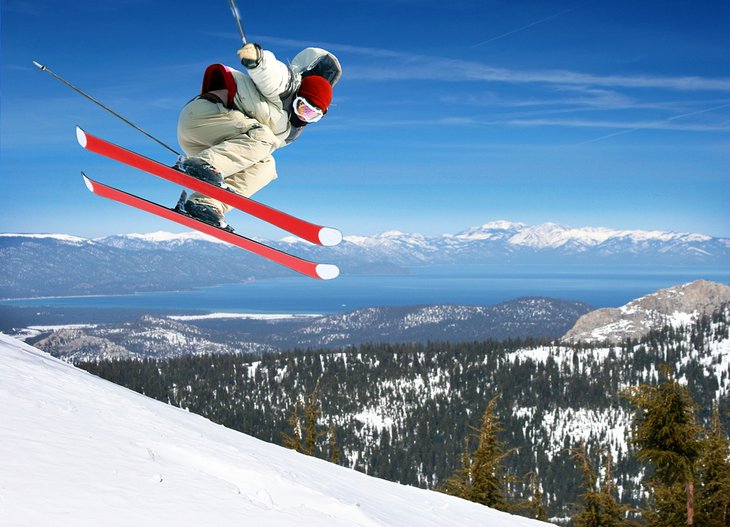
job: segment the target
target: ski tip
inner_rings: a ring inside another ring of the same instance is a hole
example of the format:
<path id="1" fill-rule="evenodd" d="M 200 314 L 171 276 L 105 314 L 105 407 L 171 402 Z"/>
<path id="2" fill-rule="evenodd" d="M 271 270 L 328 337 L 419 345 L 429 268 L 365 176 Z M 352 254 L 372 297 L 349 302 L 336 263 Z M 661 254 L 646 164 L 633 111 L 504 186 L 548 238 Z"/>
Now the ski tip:
<path id="1" fill-rule="evenodd" d="M 34 60 L 33 59 L 32 63 L 42 71 L 44 71 L 46 68 L 46 66 L 41 64 Z"/>
<path id="2" fill-rule="evenodd" d="M 81 172 L 82 177 L 86 186 L 92 193 L 94 192 L 94 188 L 93 183 L 84 173 L 85 172 Z"/>
<path id="3" fill-rule="evenodd" d="M 76 126 L 76 132 L 77 140 L 82 147 L 86 149 L 87 143 L 87 137 L 85 132 L 78 126 Z"/>
<path id="4" fill-rule="evenodd" d="M 340 272 L 338 267 L 336 265 L 326 264 L 318 264 L 316 267 L 316 273 L 319 278 L 323 280 L 330 280 L 338 277 Z"/>
<path id="5" fill-rule="evenodd" d="M 321 245 L 326 246 L 333 246 L 337 245 L 341 242 L 343 238 L 342 233 L 338 230 L 333 228 L 327 227 L 322 227 L 318 233 L 318 237 Z"/>

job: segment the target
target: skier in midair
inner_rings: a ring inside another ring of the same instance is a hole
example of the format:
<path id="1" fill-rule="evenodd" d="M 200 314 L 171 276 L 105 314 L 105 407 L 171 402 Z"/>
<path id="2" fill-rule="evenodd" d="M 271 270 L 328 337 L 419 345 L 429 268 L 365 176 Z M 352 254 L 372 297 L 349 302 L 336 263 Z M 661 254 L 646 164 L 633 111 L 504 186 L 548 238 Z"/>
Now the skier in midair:
<path id="1" fill-rule="evenodd" d="M 278 177 L 272 152 L 296 140 L 307 125 L 317 122 L 326 114 L 332 99 L 332 88 L 340 79 L 342 72 L 338 59 L 330 52 L 317 48 L 307 48 L 296 55 L 289 66 L 278 60 L 273 53 L 254 43 L 248 43 L 236 52 L 249 75 L 220 64 L 211 65 L 205 71 L 201 93 L 183 107 L 178 124 L 178 140 L 187 157 L 179 158 L 176 168 L 200 179 L 222 186 L 248 198 Z M 202 221 L 225 228 L 224 215 L 231 206 L 197 192 L 188 198 L 181 198 L 177 208 Z"/>

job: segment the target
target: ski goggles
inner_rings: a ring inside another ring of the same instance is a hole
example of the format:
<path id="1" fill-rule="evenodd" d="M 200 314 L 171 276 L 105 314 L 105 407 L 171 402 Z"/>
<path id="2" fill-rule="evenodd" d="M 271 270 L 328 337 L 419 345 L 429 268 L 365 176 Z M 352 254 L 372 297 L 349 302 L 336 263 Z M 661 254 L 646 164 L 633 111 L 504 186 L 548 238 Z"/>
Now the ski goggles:
<path id="1" fill-rule="evenodd" d="M 304 98 L 298 95 L 294 100 L 293 105 L 293 109 L 296 115 L 303 121 L 307 123 L 313 123 L 318 121 L 323 117 L 324 113 L 322 110 L 312 105 Z"/>

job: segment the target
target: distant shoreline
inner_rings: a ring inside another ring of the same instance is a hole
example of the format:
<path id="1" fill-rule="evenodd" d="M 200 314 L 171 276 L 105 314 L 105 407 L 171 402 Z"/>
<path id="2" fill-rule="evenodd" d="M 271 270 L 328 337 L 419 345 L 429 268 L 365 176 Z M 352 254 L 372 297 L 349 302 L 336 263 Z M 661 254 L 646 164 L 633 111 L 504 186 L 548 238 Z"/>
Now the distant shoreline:
<path id="1" fill-rule="evenodd" d="M 165 318 L 181 321 L 209 320 L 212 319 L 239 319 L 262 320 L 278 320 L 304 318 L 316 318 L 324 316 L 323 314 L 298 314 L 294 313 L 288 314 L 271 314 L 239 313 L 212 313 L 201 315 L 170 315 Z"/>
<path id="2" fill-rule="evenodd" d="M 66 295 L 41 296 L 27 297 L 6 297 L 0 298 L 0 302 L 32 301 L 39 300 L 83 299 L 88 298 L 119 297 L 132 297 L 152 293 L 181 293 L 190 292 L 196 289 L 200 289 L 208 287 L 217 287 L 228 284 L 222 284 L 211 286 L 202 286 L 198 288 L 184 289 L 164 289 L 144 291 L 138 291 L 130 293 L 104 293 L 88 294 Z"/>

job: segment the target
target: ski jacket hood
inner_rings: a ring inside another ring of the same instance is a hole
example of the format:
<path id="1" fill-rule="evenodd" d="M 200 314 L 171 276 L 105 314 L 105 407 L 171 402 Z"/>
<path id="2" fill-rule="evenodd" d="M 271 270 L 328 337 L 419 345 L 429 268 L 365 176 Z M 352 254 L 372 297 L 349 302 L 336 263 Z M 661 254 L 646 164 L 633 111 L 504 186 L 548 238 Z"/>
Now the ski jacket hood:
<path id="1" fill-rule="evenodd" d="M 337 84 L 341 77 L 342 71 L 339 61 L 334 55 L 324 49 L 311 47 L 303 50 L 294 57 L 291 62 L 291 68 L 294 73 L 300 76 L 315 75 L 321 76 L 328 80 L 333 87 Z"/>

